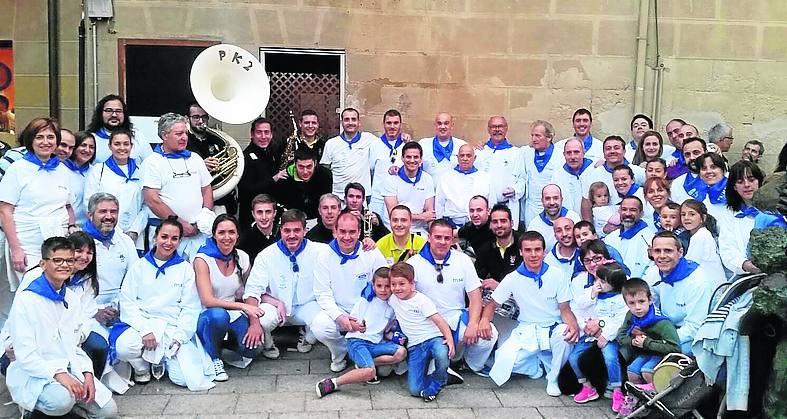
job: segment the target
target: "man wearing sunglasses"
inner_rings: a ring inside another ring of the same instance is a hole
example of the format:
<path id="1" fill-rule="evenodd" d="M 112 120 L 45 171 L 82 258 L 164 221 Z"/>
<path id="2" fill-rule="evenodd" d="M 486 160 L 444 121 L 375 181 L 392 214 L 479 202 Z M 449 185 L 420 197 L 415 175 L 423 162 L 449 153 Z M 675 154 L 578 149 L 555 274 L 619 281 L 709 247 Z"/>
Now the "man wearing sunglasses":
<path id="1" fill-rule="evenodd" d="M 278 327 L 286 324 L 302 326 L 296 349 L 302 353 L 309 352 L 316 340 L 311 332 L 312 322 L 321 309 L 316 301 L 313 289 L 314 273 L 317 257 L 327 247 L 323 244 L 305 239 L 306 215 L 298 209 L 291 209 L 284 212 L 281 217 L 281 239 L 258 254 L 254 261 L 252 270 L 246 283 L 243 298 L 247 304 L 258 305 L 265 311 L 259 325 L 263 331 L 266 347 L 271 338 L 271 331 Z M 251 324 L 250 330 L 256 328 L 258 324 Z"/>

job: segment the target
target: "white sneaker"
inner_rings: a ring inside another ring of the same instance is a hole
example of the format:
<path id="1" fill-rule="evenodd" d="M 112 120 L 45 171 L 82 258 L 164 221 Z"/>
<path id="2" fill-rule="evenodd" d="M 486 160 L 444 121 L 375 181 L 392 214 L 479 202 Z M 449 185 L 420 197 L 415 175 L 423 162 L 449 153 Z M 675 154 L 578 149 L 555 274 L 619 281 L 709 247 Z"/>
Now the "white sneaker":
<path id="1" fill-rule="evenodd" d="M 214 381 L 221 382 L 227 381 L 229 377 L 224 368 L 224 362 L 220 359 L 214 359 L 213 363 L 215 375 Z"/>
<path id="2" fill-rule="evenodd" d="M 337 362 L 331 362 L 330 366 L 330 370 L 335 373 L 339 373 L 347 368 L 347 363 L 346 359 L 342 359 L 341 361 Z"/>
<path id="3" fill-rule="evenodd" d="M 547 381 L 546 392 L 548 395 L 554 397 L 558 397 L 562 394 L 557 382 Z"/>
<path id="4" fill-rule="evenodd" d="M 265 358 L 272 359 L 278 359 L 280 356 L 280 352 L 278 348 L 274 345 L 271 346 L 271 347 L 263 349 L 262 354 Z"/>
<path id="5" fill-rule="evenodd" d="M 311 351 L 313 347 L 313 345 L 307 341 L 306 336 L 305 328 L 299 328 L 299 339 L 297 345 L 297 351 L 300 353 L 307 353 Z"/>

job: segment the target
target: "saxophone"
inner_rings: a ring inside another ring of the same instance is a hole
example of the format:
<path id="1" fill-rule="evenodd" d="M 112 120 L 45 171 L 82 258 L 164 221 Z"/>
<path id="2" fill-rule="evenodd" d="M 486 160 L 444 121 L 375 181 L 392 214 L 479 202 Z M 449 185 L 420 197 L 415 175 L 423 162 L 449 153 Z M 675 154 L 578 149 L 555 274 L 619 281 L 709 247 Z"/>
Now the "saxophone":
<path id="1" fill-rule="evenodd" d="M 289 117 L 291 120 L 293 126 L 293 130 L 291 135 L 286 139 L 286 143 L 284 151 L 282 155 L 279 170 L 286 170 L 290 164 L 294 161 L 294 157 L 297 145 L 300 141 L 298 134 L 298 129 L 296 121 L 292 109 L 289 112 Z"/>

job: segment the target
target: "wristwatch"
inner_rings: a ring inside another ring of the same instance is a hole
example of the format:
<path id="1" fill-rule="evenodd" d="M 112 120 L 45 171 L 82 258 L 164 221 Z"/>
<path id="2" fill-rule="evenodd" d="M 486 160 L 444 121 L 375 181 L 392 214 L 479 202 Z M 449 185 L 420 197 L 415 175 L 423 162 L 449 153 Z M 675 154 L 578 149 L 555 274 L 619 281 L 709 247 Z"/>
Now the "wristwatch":
<path id="1" fill-rule="evenodd" d="M 598 326 L 601 328 L 604 328 L 605 324 L 604 320 L 599 320 L 598 322 Z"/>

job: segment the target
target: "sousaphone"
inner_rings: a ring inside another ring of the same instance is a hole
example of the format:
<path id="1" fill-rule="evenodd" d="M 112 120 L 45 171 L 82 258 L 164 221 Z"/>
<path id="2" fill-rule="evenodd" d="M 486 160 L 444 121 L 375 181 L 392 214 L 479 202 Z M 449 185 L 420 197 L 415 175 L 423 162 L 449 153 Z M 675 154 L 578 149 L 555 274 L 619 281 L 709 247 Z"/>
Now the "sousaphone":
<path id="1" fill-rule="evenodd" d="M 192 92 L 197 102 L 208 114 L 222 122 L 230 124 L 245 124 L 260 116 L 266 108 L 270 94 L 269 80 L 260 62 L 249 52 L 237 46 L 226 44 L 220 44 L 208 48 L 198 55 L 191 67 L 190 80 Z M 210 133 L 222 139 L 225 143 L 225 147 L 213 157 L 219 159 L 219 169 L 213 175 L 212 184 L 214 199 L 219 199 L 234 190 L 241 178 L 244 168 L 244 160 L 243 151 L 237 141 L 226 133 L 216 129 L 207 128 Z"/>

